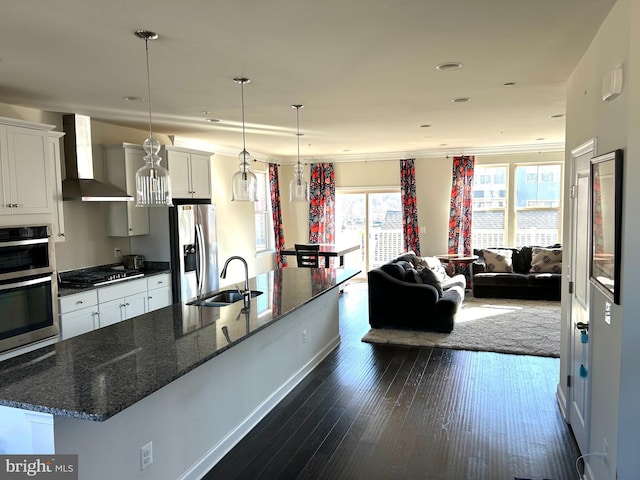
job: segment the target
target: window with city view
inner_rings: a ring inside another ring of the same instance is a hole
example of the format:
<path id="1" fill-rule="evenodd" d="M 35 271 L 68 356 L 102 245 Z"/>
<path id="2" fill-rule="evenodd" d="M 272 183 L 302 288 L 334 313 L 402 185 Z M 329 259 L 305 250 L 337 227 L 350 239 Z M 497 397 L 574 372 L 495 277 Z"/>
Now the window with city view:
<path id="1" fill-rule="evenodd" d="M 474 249 L 500 246 L 549 245 L 559 242 L 561 221 L 562 166 L 558 164 L 492 165 L 476 166 L 474 171 L 472 244 Z"/>

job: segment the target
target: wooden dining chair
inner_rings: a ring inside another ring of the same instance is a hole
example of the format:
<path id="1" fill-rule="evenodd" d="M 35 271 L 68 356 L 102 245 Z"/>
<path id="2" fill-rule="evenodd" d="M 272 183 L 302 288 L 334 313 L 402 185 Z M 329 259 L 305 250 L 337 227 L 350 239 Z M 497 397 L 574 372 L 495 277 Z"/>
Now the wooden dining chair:
<path id="1" fill-rule="evenodd" d="M 319 244 L 295 244 L 295 248 L 297 260 L 298 267 L 307 268 L 319 268 L 320 259 L 319 250 Z"/>

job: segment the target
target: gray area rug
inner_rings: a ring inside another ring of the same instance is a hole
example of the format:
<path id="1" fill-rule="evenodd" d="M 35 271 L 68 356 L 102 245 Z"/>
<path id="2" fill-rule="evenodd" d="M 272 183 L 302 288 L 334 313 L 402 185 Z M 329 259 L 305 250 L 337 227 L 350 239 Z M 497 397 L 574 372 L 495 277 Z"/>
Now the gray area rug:
<path id="1" fill-rule="evenodd" d="M 362 338 L 363 342 L 394 345 L 439 347 L 444 348 L 553 357 L 560 357 L 560 301 L 495 299 L 476 299 L 471 297 L 466 299 L 456 318 L 452 333 L 439 333 L 408 330 L 384 329 L 372 329 Z"/>

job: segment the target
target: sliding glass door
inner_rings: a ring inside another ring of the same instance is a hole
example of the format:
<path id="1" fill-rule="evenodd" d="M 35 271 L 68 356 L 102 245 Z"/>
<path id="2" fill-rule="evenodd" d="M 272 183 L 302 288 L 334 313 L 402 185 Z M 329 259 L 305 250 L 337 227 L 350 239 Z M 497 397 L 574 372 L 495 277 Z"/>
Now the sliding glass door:
<path id="1" fill-rule="evenodd" d="M 340 190 L 336 191 L 336 244 L 360 244 L 360 251 L 345 256 L 345 267 L 361 269 L 362 273 L 358 276 L 366 279 L 366 272 L 385 263 L 403 251 L 402 222 L 402 209 L 399 189 L 393 190 L 360 191 Z"/>

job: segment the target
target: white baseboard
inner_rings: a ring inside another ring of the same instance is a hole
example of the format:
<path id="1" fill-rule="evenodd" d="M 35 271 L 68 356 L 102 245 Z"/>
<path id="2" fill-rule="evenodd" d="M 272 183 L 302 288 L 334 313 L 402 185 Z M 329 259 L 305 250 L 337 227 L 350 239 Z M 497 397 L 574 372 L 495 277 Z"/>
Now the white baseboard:
<path id="1" fill-rule="evenodd" d="M 562 389 L 558 383 L 556 394 L 557 400 L 562 416 L 566 423 L 570 423 L 570 421 L 567 410 L 567 402 L 566 398 L 565 393 Z"/>
<path id="2" fill-rule="evenodd" d="M 195 464 L 184 473 L 178 480 L 199 480 L 205 475 L 254 427 L 322 361 L 341 343 L 338 335 L 330 342 L 304 366 L 293 375 L 282 385 L 278 388 L 242 422 L 222 440 L 215 445 Z"/>

